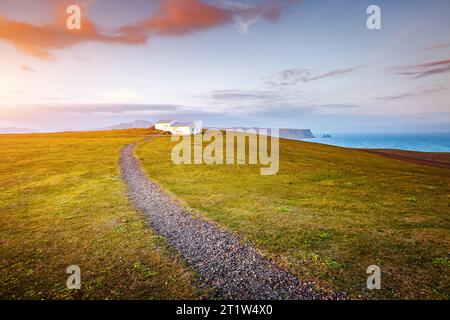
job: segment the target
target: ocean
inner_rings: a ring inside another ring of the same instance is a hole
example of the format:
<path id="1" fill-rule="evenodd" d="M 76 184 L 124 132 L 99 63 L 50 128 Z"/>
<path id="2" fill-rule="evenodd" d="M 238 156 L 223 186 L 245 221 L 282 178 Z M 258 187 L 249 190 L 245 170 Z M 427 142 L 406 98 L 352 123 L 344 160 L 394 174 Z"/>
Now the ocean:
<path id="1" fill-rule="evenodd" d="M 365 133 L 357 134 L 331 134 L 332 138 L 322 138 L 322 134 L 316 134 L 317 138 L 309 139 L 305 139 L 305 141 L 345 147 L 358 148 L 394 149 L 398 149 L 415 151 L 436 152 L 450 152 L 450 132 L 448 133 L 419 133 L 397 134 L 369 134 Z"/>

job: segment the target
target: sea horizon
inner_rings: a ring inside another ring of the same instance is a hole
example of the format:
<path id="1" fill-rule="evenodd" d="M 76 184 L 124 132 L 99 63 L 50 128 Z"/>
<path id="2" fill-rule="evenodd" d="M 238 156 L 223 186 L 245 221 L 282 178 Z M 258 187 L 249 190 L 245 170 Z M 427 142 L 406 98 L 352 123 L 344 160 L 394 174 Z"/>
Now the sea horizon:
<path id="1" fill-rule="evenodd" d="M 310 142 L 336 146 L 352 148 L 371 149 L 396 149 L 412 151 L 431 152 L 450 152 L 450 132 L 431 132 L 425 133 L 423 132 L 393 133 L 316 133 L 313 132 L 316 138 L 306 139 L 301 139 Z M 324 138 L 323 134 L 330 134 L 331 138 Z"/>

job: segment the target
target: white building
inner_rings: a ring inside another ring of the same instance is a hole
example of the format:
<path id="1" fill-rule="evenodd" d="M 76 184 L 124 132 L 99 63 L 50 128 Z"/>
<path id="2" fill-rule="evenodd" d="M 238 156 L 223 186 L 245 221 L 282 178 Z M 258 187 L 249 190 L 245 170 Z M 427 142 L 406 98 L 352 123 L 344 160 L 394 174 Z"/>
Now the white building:
<path id="1" fill-rule="evenodd" d="M 174 119 L 170 119 L 168 120 L 160 120 L 155 123 L 155 129 L 159 130 L 164 131 L 172 132 L 172 127 L 170 126 L 176 122 Z"/>
<path id="2" fill-rule="evenodd" d="M 185 135 L 196 134 L 201 133 L 202 127 L 200 122 L 176 122 L 172 124 L 171 125 L 171 133 L 175 135 Z"/>

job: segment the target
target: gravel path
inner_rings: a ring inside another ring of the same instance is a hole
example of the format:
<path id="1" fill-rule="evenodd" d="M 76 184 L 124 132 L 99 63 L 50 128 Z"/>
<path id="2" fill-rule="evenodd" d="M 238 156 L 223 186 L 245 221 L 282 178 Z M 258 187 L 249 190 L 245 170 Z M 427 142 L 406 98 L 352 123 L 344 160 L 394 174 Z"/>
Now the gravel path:
<path id="1" fill-rule="evenodd" d="M 149 218 L 151 225 L 157 233 L 165 237 L 172 246 L 176 248 L 187 263 L 199 272 L 202 282 L 208 287 L 213 288 L 215 297 L 223 299 L 321 299 L 337 297 L 327 297 L 314 288 L 312 284 L 302 282 L 290 273 L 278 267 L 270 261 L 264 258 L 250 246 L 243 245 L 238 237 L 231 233 L 221 230 L 212 223 L 194 217 L 162 191 L 158 185 L 148 180 L 133 153 L 135 143 L 124 147 L 121 152 L 121 166 L 122 176 L 128 186 L 128 194 L 134 206 L 145 213 Z"/>

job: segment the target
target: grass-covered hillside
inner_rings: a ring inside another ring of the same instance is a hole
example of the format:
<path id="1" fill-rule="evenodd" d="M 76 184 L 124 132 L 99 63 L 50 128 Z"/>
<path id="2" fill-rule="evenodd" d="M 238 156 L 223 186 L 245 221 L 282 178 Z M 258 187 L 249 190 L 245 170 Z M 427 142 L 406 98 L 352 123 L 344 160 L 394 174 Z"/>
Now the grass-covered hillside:
<path id="1" fill-rule="evenodd" d="M 348 291 L 353 298 L 428 298 L 449 299 L 450 293 L 450 171 L 408 163 L 359 151 L 298 141 L 280 140 L 280 170 L 277 176 L 261 176 L 259 166 L 252 165 L 172 165 L 170 151 L 175 144 L 167 137 L 160 137 L 139 146 L 136 152 L 150 178 L 158 182 L 186 205 L 229 230 L 236 231 L 265 254 L 290 269 L 302 279 L 313 281 L 327 289 Z M 366 290 L 366 267 L 374 264 L 380 266 L 382 274 L 382 289 L 373 291 Z"/>
<path id="2" fill-rule="evenodd" d="M 193 275 L 165 245 L 165 241 L 151 232 L 146 226 L 145 219 L 129 205 L 119 171 L 119 151 L 124 144 L 142 139 L 147 130 L 129 130 L 125 131 L 27 135 L 0 135 L 0 299 L 119 298 L 174 299 L 199 297 L 192 285 Z M 81 268 L 81 290 L 66 290 L 66 267 L 74 264 Z"/>
<path id="3" fill-rule="evenodd" d="M 158 137 L 145 143 L 149 130 L 125 130 L 121 131 L 20 135 L 0 135 L 0 279 L 0 299 L 111 298 L 136 298 L 157 299 L 198 298 L 205 295 L 193 286 L 195 276 L 161 237 L 156 236 L 146 225 L 146 219 L 129 204 L 119 168 L 119 152 L 124 144 L 140 141 L 136 153 L 149 177 L 158 182 L 185 205 L 224 228 L 238 233 L 265 255 L 293 271 L 297 276 L 332 291 L 341 290 L 349 292 L 353 298 L 449 298 L 450 238 L 450 171 L 408 163 L 359 151 L 304 142 L 280 140 L 280 172 L 275 176 L 261 176 L 258 165 L 173 165 L 170 152 L 175 144 L 169 137 Z M 366 288 L 366 268 L 373 264 L 380 266 L 382 274 L 382 290 L 369 292 Z M 82 273 L 82 289 L 77 291 L 66 290 L 66 267 L 74 264 L 80 266 Z"/>

